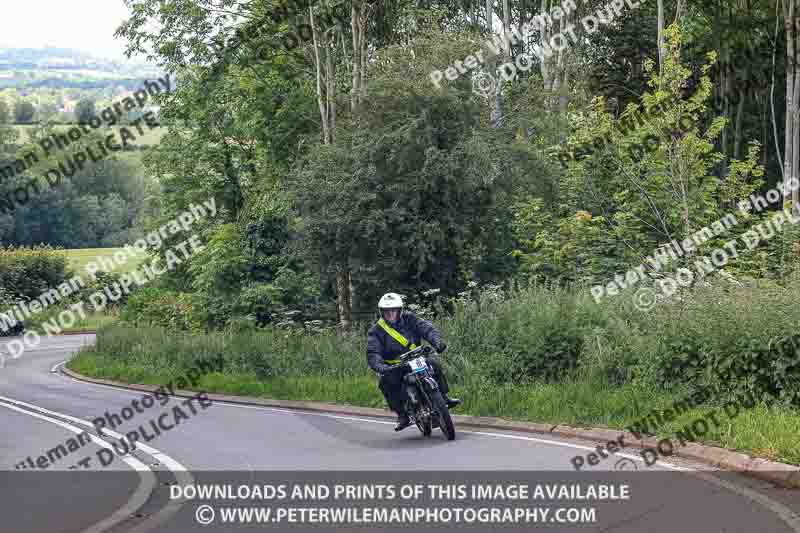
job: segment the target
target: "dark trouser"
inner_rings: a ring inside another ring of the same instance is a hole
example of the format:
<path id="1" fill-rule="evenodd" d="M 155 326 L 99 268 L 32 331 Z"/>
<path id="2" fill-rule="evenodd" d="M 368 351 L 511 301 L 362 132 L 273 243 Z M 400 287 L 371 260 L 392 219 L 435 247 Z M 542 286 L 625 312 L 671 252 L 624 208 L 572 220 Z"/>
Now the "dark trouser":
<path id="1" fill-rule="evenodd" d="M 395 368 L 384 374 L 379 383 L 379 387 L 383 394 L 391 410 L 399 414 L 404 413 L 403 404 L 405 400 L 405 385 L 403 381 L 403 377 L 407 372 L 407 366 Z M 447 395 L 449 390 L 446 378 L 440 363 L 438 360 L 431 358 L 427 360 L 430 367 L 432 368 L 434 377 L 443 395 Z"/>

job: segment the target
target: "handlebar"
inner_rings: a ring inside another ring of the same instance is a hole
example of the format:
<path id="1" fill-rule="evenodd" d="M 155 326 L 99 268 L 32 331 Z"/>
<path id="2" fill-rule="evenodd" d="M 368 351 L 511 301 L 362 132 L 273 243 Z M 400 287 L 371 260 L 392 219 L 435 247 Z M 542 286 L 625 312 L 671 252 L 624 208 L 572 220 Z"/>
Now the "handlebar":
<path id="1" fill-rule="evenodd" d="M 399 356 L 398 358 L 401 362 L 400 365 L 410 360 L 420 356 L 430 354 L 433 350 L 431 346 L 424 345 L 417 348 Z"/>
<path id="2" fill-rule="evenodd" d="M 425 345 L 414 349 L 399 356 L 396 358 L 401 362 L 392 364 L 393 363 L 387 363 L 388 366 L 394 367 L 398 367 L 403 365 L 407 363 L 408 361 L 417 357 L 429 355 L 433 350 L 432 346 Z"/>
<path id="3" fill-rule="evenodd" d="M 396 358 L 401 362 L 392 364 L 393 363 L 386 363 L 392 367 L 397 367 L 401 366 L 405 364 L 410 360 L 422 356 L 426 356 L 433 351 L 432 347 L 425 345 L 426 346 L 421 346 L 403 354 Z"/>

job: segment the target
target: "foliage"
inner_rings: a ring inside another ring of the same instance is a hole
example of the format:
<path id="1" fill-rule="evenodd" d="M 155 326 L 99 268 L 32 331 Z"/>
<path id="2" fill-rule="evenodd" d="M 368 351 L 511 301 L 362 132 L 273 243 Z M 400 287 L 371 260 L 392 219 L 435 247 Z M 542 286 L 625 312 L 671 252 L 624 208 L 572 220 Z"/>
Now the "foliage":
<path id="1" fill-rule="evenodd" d="M 15 106 L 14 111 L 15 122 L 18 124 L 29 124 L 33 122 L 35 111 L 35 107 L 31 102 L 25 101 L 18 101 Z"/>
<path id="2" fill-rule="evenodd" d="M 40 294 L 63 283 L 72 274 L 68 269 L 68 261 L 65 253 L 50 246 L 36 246 L 34 247 L 0 247 L 0 286 L 14 297 L 26 300 L 38 298 Z"/>
<path id="3" fill-rule="evenodd" d="M 762 185 L 763 168 L 757 162 L 759 153 L 757 144 L 751 147 L 744 160 L 730 160 L 725 174 L 721 179 L 711 173 L 723 155 L 714 151 L 714 141 L 725 124 L 721 117 L 703 132 L 701 119 L 711 92 L 711 82 L 706 74 L 714 60 L 713 52 L 702 69 L 703 74 L 690 95 L 684 94 L 692 71 L 680 62 L 681 37 L 676 27 L 667 30 L 668 46 L 662 71 L 657 72 L 652 61 L 644 62 L 650 89 L 616 118 L 605 109 L 606 103 L 602 97 L 596 98 L 590 111 L 576 115 L 576 127 L 566 151 L 591 146 L 588 154 L 570 162 L 560 185 L 560 203 L 547 206 L 541 198 L 526 198 L 515 207 L 515 230 L 520 246 L 515 252 L 535 278 L 572 282 L 602 282 L 628 267 L 638 266 L 656 248 L 673 240 L 681 241 L 726 215 Z M 707 253 L 725 241 L 720 239 L 698 247 L 696 255 Z M 760 220 L 752 216 L 748 224 L 736 229 L 740 234 Z"/>
<path id="4" fill-rule="evenodd" d="M 796 406 L 800 405 L 800 350 L 795 332 L 798 324 L 797 315 L 792 310 L 800 289 L 796 282 L 784 287 L 767 285 L 700 287 L 680 304 L 674 303 L 656 310 L 654 315 L 646 318 L 647 331 L 657 340 L 642 357 L 640 364 L 659 386 L 669 387 L 681 383 L 691 387 L 709 389 L 721 399 L 740 399 L 750 395 L 767 403 L 782 403 Z"/>
<path id="5" fill-rule="evenodd" d="M 442 359 L 452 382 L 462 388 L 504 387 L 511 384 L 566 383 L 576 380 L 604 390 L 624 387 L 684 394 L 700 388 L 712 391 L 708 402 L 722 402 L 750 395 L 767 405 L 800 406 L 800 348 L 796 337 L 797 313 L 785 313 L 797 301 L 800 284 L 795 283 L 786 289 L 724 285 L 697 288 L 678 299 L 661 303 L 650 313 L 641 313 L 630 304 L 630 291 L 596 304 L 587 293 L 552 287 L 535 286 L 504 293 L 492 288 L 454 299 L 454 314 L 433 319 L 449 347 Z M 270 326 L 255 331 L 254 324 L 238 321 L 234 330 L 242 334 L 222 333 L 201 337 L 205 352 L 219 353 L 227 360 L 226 367 L 234 374 L 254 373 L 263 379 L 309 376 L 361 376 L 367 372 L 363 334 L 337 336 L 331 333 L 298 335 Z M 145 317 L 136 326 L 146 327 L 148 315 L 162 317 L 135 343 L 113 348 L 121 358 L 131 357 L 134 344 L 147 343 L 146 349 L 135 348 L 136 358 L 147 357 L 156 367 L 171 359 L 191 356 L 175 354 L 175 342 L 182 334 L 169 332 L 175 328 L 192 329 L 186 321 L 193 313 L 184 296 L 151 288 L 132 295 L 122 318 Z M 118 333 L 107 333 L 98 340 L 98 351 L 106 352 Z M 765 313 L 765 301 L 778 303 Z M 129 336 L 124 327 L 118 335 Z"/>
<path id="6" fill-rule="evenodd" d="M 364 102 L 357 132 L 339 131 L 334 145 L 319 145 L 310 153 L 304 168 L 291 177 L 306 236 L 318 262 L 332 270 L 352 268 L 364 285 L 355 292 L 370 303 L 387 285 L 402 291 L 421 291 L 437 288 L 454 295 L 473 277 L 507 277 L 516 266 L 506 259 L 510 218 L 507 204 L 518 175 L 527 172 L 525 163 L 513 169 L 511 162 L 516 147 L 508 148 L 500 137 L 509 134 L 504 130 L 492 135 L 479 135 L 475 104 L 458 91 L 439 93 L 431 85 L 419 87 L 415 80 L 398 80 L 392 70 L 372 81 L 370 98 Z M 370 275 L 364 276 L 358 266 L 370 265 Z M 394 70 L 406 69 L 399 58 Z"/>
<path id="7" fill-rule="evenodd" d="M 75 114 L 78 124 L 88 124 L 91 119 L 95 117 L 96 113 L 95 106 L 95 101 L 92 99 L 82 99 L 75 105 Z"/>
<path id="8" fill-rule="evenodd" d="M 45 181 L 45 171 L 61 165 L 68 169 L 72 166 L 66 162 L 66 154 L 80 151 L 78 146 L 95 146 L 108 135 L 96 132 L 77 143 L 72 143 L 67 152 L 54 150 L 48 158 L 43 158 L 26 173 L 0 183 L 0 196 L 11 194 L 20 183 L 27 183 L 34 177 L 40 181 L 40 193 L 31 195 L 31 200 L 23 205 L 15 205 L 13 211 L 0 213 L 0 242 L 17 245 L 32 245 L 44 243 L 67 248 L 83 248 L 121 246 L 130 243 L 141 235 L 141 229 L 148 217 L 148 195 L 152 195 L 153 183 L 143 178 L 139 155 L 114 155 L 79 169 L 53 186 Z M 0 166 L 5 166 L 20 154 L 31 152 L 42 153 L 34 143 L 56 133 L 53 126 L 35 126 L 25 129 L 27 138 L 23 144 L 16 138 L 8 148 L 8 152 L 3 154 L 2 131 L 0 131 Z"/>
<path id="9" fill-rule="evenodd" d="M 139 327 L 154 326 L 172 329 L 180 331 L 199 331 L 203 329 L 203 324 L 201 319 L 196 318 L 197 311 L 190 294 L 171 291 L 156 287 L 146 287 L 132 293 L 128 298 L 127 304 L 123 307 L 120 316 L 122 321 Z"/>

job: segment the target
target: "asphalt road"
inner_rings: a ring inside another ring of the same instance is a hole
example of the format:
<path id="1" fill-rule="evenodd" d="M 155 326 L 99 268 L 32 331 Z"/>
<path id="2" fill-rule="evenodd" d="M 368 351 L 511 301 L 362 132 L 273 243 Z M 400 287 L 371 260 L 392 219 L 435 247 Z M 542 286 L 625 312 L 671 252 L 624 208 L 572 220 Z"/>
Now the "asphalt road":
<path id="1" fill-rule="evenodd" d="M 547 529 L 559 531 L 651 531 L 800 532 L 800 493 L 737 475 L 715 472 L 708 467 L 677 460 L 646 467 L 633 449 L 575 473 L 570 460 L 595 448 L 586 442 L 493 431 L 459 431 L 457 440 L 448 443 L 437 431 L 432 438 L 423 438 L 414 427 L 395 434 L 389 421 L 164 397 L 146 408 L 139 392 L 79 382 L 60 373 L 57 366 L 94 337 L 83 335 L 44 340 L 41 346 L 14 359 L 7 356 L 0 371 L 0 503 L 0 532 L 154 531 L 238 531 L 246 517 L 235 516 L 223 524 L 224 507 L 273 506 L 272 515 L 257 525 L 251 517 L 249 527 L 279 531 L 326 531 L 334 529 L 330 516 L 296 510 L 305 507 L 342 508 L 379 505 L 387 509 L 455 507 L 474 509 L 455 520 L 444 513 L 407 518 L 404 527 L 420 531 L 444 531 L 464 527 L 478 531 Z M 585 494 L 590 484 L 612 486 L 610 497 L 602 501 L 581 499 L 574 494 L 556 502 L 513 493 L 512 483 L 535 487 L 581 485 Z M 204 500 L 175 498 L 177 487 L 213 483 L 229 485 L 238 500 L 218 493 Z M 364 531 L 395 530 L 380 519 L 348 514 L 340 528 Z M 241 485 L 266 491 L 283 484 L 288 494 L 279 502 L 265 494 L 261 500 L 244 502 Z M 92 419 L 126 412 L 133 415 L 112 432 L 96 433 Z M 502 514 L 503 508 L 549 507 L 548 515 L 526 514 L 526 524 Z M 140 427 L 139 433 L 153 437 L 129 453 L 120 443 L 123 435 Z M 595 508 L 595 514 L 569 520 L 553 517 L 557 507 Z M 481 500 L 459 499 L 458 484 L 469 494 L 478 485 L 503 489 L 484 493 Z M 366 494 L 355 491 L 378 484 L 393 486 L 397 493 Z M 295 484 L 317 494 L 292 494 Z M 421 488 L 401 499 L 403 486 Z M 478 509 L 495 507 L 499 512 L 479 514 Z M 340 499 L 324 492 L 337 490 L 342 490 Z M 367 521 L 356 525 L 354 516 Z"/>

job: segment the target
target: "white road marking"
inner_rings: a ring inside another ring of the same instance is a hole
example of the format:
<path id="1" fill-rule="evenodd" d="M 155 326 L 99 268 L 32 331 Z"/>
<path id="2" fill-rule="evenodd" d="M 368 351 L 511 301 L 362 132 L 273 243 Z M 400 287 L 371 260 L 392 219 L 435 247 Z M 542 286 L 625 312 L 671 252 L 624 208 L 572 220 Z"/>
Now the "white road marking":
<path id="1" fill-rule="evenodd" d="M 750 488 L 736 485 L 696 469 L 680 467 L 669 463 L 659 461 L 659 465 L 697 477 L 707 482 L 732 491 L 750 499 L 754 502 L 763 506 L 777 515 L 794 533 L 800 533 L 800 516 L 788 507 Z M 329 418 L 390 425 L 394 422 L 355 417 L 268 407 L 238 405 L 215 400 L 215 405 L 222 405 L 228 407 L 274 411 L 293 414 L 313 415 Z M 477 431 L 461 430 L 461 432 L 501 438 L 513 439 L 584 450 L 595 451 L 592 447 L 564 442 L 512 434 L 496 433 Z M 633 455 L 620 453 L 616 455 L 644 462 L 643 458 Z"/>
<path id="2" fill-rule="evenodd" d="M 136 443 L 137 448 L 156 458 L 178 476 L 182 472 L 188 472 L 185 466 L 162 452 L 138 441 Z M 10 403 L 20 405 L 44 413 L 63 418 L 87 427 L 94 428 L 93 424 L 85 420 L 49 410 L 32 404 L 0 395 L 0 401 L 4 401 Z M 115 438 L 120 439 L 124 438 L 123 435 L 107 428 L 103 428 L 103 432 Z"/>
<path id="3" fill-rule="evenodd" d="M 134 457 L 123 456 L 119 458 L 126 463 L 129 467 L 138 472 L 141 479 L 140 483 L 133 495 L 125 505 L 118 509 L 110 516 L 86 529 L 83 533 L 99 533 L 108 529 L 128 518 L 144 505 L 157 484 L 155 475 L 149 467 Z M 85 433 L 82 429 L 53 418 L 26 410 L 0 401 L 0 406 L 25 414 L 32 417 L 52 423 L 77 434 Z M 96 436 L 89 434 L 92 441 L 99 446 L 113 451 L 112 444 Z"/>
<path id="4" fill-rule="evenodd" d="M 72 344 L 56 345 L 39 346 L 31 347 L 25 345 L 24 349 L 21 353 L 16 356 L 12 356 L 15 358 L 19 358 L 26 353 L 37 352 L 46 352 L 55 349 L 73 349 L 81 346 L 86 344 L 70 343 Z M 8 348 L 9 341 L 5 343 L 0 345 L 0 347 Z M 11 355 L 9 350 L 6 355 Z"/>
<path id="5" fill-rule="evenodd" d="M 79 418 L 49 410 L 32 404 L 0 395 L 0 405 L 40 418 L 50 421 L 77 433 L 82 433 L 83 431 L 68 424 L 34 413 L 6 404 L 9 403 L 65 419 L 89 428 L 94 428 L 93 424 Z M 178 483 L 184 486 L 194 484 L 194 478 L 182 464 L 168 455 L 152 447 L 137 441 L 136 447 L 154 458 L 169 469 L 174 475 Z M 156 514 L 150 517 L 132 531 L 147 531 L 179 510 L 186 503 L 179 500 L 172 500 Z M 113 450 L 110 444 L 103 440 L 90 434 L 91 439 L 99 445 Z M 121 441 L 124 435 L 103 427 L 103 432 Z M 155 477 L 147 466 L 136 459 L 130 458 L 152 474 L 154 484 Z M 145 495 L 145 500 L 138 504 L 134 511 L 143 505 L 153 488 Z M 105 529 L 91 529 L 83 533 L 98 533 Z M 134 512 L 129 512 L 123 518 L 130 517 Z M 103 528 L 109 529 L 113 524 L 107 525 Z M 111 517 L 118 516 L 120 510 Z M 121 509 L 126 510 L 130 503 Z M 127 462 L 126 457 L 120 457 Z"/>
<path id="6" fill-rule="evenodd" d="M 273 411 L 297 415 L 318 416 L 329 418 L 361 422 L 375 423 L 389 425 L 394 425 L 394 422 L 323 413 L 268 407 L 239 405 L 220 401 L 214 401 L 215 405 L 221 405 L 240 408 Z M 501 438 L 513 439 L 539 443 L 547 445 L 558 446 L 591 451 L 596 451 L 595 447 L 554 440 L 525 436 L 514 434 L 494 433 L 482 431 L 468 430 L 459 430 L 460 433 L 466 433 Z M 659 461 L 659 465 L 673 470 L 682 471 L 689 471 L 693 469 L 678 466 L 670 463 Z M 624 457 L 644 462 L 643 458 L 633 455 L 618 453 L 614 455 Z"/>

